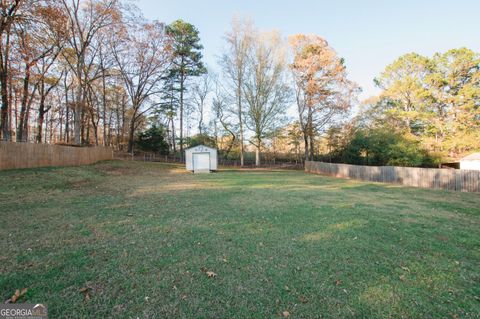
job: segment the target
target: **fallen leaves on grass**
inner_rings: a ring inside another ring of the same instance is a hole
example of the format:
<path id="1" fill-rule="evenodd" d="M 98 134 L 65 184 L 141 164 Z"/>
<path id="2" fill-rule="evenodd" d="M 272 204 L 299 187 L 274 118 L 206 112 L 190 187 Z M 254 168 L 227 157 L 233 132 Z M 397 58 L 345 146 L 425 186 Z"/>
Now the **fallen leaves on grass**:
<path id="1" fill-rule="evenodd" d="M 92 287 L 88 285 L 86 285 L 86 286 L 79 289 L 80 290 L 78 291 L 84 295 L 84 302 L 88 302 L 90 299 L 90 292 L 92 289 Z"/>
<path id="2" fill-rule="evenodd" d="M 444 236 L 435 236 L 436 239 L 440 241 L 444 241 L 444 242 L 448 241 L 448 237 Z"/>
<path id="3" fill-rule="evenodd" d="M 27 288 L 22 288 L 24 289 L 16 289 L 15 293 L 13 294 L 11 298 L 6 301 L 5 303 L 16 303 L 19 299 L 21 297 L 25 295 L 28 290 Z"/>
<path id="4" fill-rule="evenodd" d="M 290 317 L 290 315 L 289 311 L 283 311 L 282 314 L 284 318 L 286 318 Z"/>
<path id="5" fill-rule="evenodd" d="M 304 303 L 308 303 L 308 298 L 305 298 L 307 297 L 300 295 L 302 296 L 298 296 L 300 297 L 298 298 L 300 302 L 306 304 Z"/>
<path id="6" fill-rule="evenodd" d="M 338 278 L 335 282 L 336 287 L 337 286 L 341 285 L 342 281 L 339 279 Z"/>
<path id="7" fill-rule="evenodd" d="M 405 271 L 408 271 L 406 272 L 410 273 L 410 269 L 407 267 L 402 266 L 401 268 Z"/>
<path id="8" fill-rule="evenodd" d="M 202 266 L 200 270 L 206 274 L 208 278 L 213 278 L 217 276 L 218 275 L 214 272 L 209 270 L 206 269 L 208 268 L 203 267 Z"/>

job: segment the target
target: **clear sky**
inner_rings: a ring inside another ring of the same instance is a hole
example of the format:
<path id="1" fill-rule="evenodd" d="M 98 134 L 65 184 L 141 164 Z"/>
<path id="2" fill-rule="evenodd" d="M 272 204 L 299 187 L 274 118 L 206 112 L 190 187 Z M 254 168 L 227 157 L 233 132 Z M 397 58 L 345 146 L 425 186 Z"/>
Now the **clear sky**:
<path id="1" fill-rule="evenodd" d="M 389 64 L 402 54 L 413 52 L 428 55 L 453 48 L 465 46 L 480 52 L 480 0 L 342 0 L 309 0 L 167 0 L 138 0 L 137 4 L 148 19 L 154 19 L 168 23 L 180 18 L 195 25 L 199 29 L 204 49 L 205 60 L 209 67 L 215 68 L 217 59 L 224 45 L 223 35 L 229 28 L 232 16 L 236 15 L 250 17 L 260 29 L 277 29 L 285 36 L 298 33 L 314 33 L 324 37 L 346 62 L 350 78 L 358 83 L 364 91 L 360 98 L 365 98 L 378 92 L 373 83 L 373 79 Z"/>

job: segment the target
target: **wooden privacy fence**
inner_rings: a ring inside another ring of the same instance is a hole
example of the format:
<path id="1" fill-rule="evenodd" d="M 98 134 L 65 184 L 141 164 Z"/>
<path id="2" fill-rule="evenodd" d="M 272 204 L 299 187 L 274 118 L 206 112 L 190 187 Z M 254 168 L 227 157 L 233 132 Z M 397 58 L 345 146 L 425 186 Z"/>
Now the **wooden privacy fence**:
<path id="1" fill-rule="evenodd" d="M 113 152 L 111 148 L 103 147 L 76 147 L 44 144 L 22 143 L 0 142 L 0 170 L 6 169 L 27 168 L 54 166 L 70 166 L 91 164 L 103 160 L 108 160 L 113 159 Z"/>
<path id="2" fill-rule="evenodd" d="M 321 162 L 305 161 L 305 171 L 311 173 L 320 174 L 343 178 L 347 178 L 377 182 L 391 183 L 400 184 L 408 186 L 437 189 L 473 192 L 480 192 L 480 171 L 468 170 L 444 169 L 404 167 L 386 166 L 363 166 L 343 164 L 334 164 Z"/>

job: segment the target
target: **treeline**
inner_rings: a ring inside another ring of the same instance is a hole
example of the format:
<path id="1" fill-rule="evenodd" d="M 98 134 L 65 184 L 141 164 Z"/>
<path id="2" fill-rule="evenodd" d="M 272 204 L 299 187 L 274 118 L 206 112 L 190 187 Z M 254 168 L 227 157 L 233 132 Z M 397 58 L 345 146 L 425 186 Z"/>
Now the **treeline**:
<path id="1" fill-rule="evenodd" d="M 156 21 L 147 21 L 131 3 L 114 0 L 20 0 L 2 2 L 0 28 L 0 64 L 1 106 L 0 131 L 2 141 L 49 143 L 63 143 L 79 145 L 107 145 L 132 152 L 137 133 L 147 126 L 152 112 L 157 112 L 167 118 L 179 117 L 180 145 L 182 149 L 184 95 L 189 78 L 207 72 L 201 61 L 202 56 L 199 33 L 191 24 L 178 20 L 169 25 Z M 175 99 L 179 106 L 173 111 L 165 107 L 165 100 Z"/>
<path id="2" fill-rule="evenodd" d="M 224 50 L 218 53 L 218 65 L 207 69 L 203 61 L 200 33 L 194 26 L 179 19 L 169 24 L 145 19 L 131 2 L 116 0 L 20 0 L 2 2 L 0 25 L 0 83 L 1 106 L 0 129 L 1 139 L 7 141 L 111 146 L 119 150 L 133 152 L 136 148 L 182 156 L 186 147 L 202 143 L 217 147 L 225 158 L 238 159 L 242 163 L 253 153 L 258 166 L 263 158 L 281 157 L 292 160 L 317 159 L 372 165 L 390 165 L 431 166 L 443 158 L 454 157 L 479 148 L 479 55 L 467 49 L 452 50 L 429 58 L 414 54 L 405 55 L 386 68 L 375 81 L 383 93 L 362 104 L 361 111 L 351 118 L 360 88 L 348 78 L 345 62 L 324 39 L 316 35 L 296 35 L 284 37 L 280 32 L 260 30 L 248 19 L 233 19 L 230 31 L 224 35 Z"/>
<path id="3" fill-rule="evenodd" d="M 179 20 L 167 25 L 161 22 L 146 20 L 130 2 L 115 0 L 19 0 L 2 2 L 0 31 L 1 139 L 7 141 L 88 145 L 105 145 L 132 152 L 136 143 L 144 148 L 154 133 L 161 136 L 162 151 L 182 155 L 184 148 L 197 142 L 212 143 L 223 151 L 225 157 L 238 156 L 242 164 L 247 151 L 256 151 L 256 164 L 260 164 L 260 153 L 274 146 L 277 133 L 290 122 L 285 115 L 288 107 L 297 101 L 299 116 L 299 124 L 306 156 L 313 157 L 316 134 L 350 109 L 357 87 L 347 79 L 344 63 L 324 39 L 317 36 L 296 35 L 289 38 L 290 47 L 279 32 L 258 30 L 252 22 L 239 19 L 233 21 L 231 30 L 225 36 L 225 50 L 219 54 L 218 75 L 208 71 L 202 60 L 202 47 L 199 32 L 192 24 Z"/>
<path id="4" fill-rule="evenodd" d="M 201 82 L 201 91 L 195 86 L 197 111 L 200 116 L 198 134 L 187 139 L 188 145 L 205 144 L 219 148 L 224 157 L 235 159 L 249 157 L 255 151 L 256 163 L 260 164 L 260 153 L 266 161 L 274 159 L 300 161 L 310 159 L 365 165 L 389 165 L 435 167 L 441 162 L 456 160 L 463 155 L 480 149 L 479 54 L 465 48 L 456 49 L 427 58 L 414 53 L 403 56 L 386 68 L 374 81 L 383 93 L 361 103 L 355 116 L 351 116 L 359 88 L 348 79 L 344 63 L 324 39 L 314 35 L 300 35 L 290 36 L 287 43 L 282 42 L 279 34 L 258 31 L 250 21 L 233 20 L 232 31 L 226 35 L 227 49 L 220 59 L 221 73 L 217 75 L 207 75 Z M 211 89 L 211 113 L 209 125 L 202 129 L 202 115 L 205 111 L 204 102 Z M 276 55 L 263 47 L 263 56 L 257 52 L 259 46 L 267 46 L 274 38 Z M 296 114 L 284 117 L 288 105 L 295 105 Z"/>
<path id="5" fill-rule="evenodd" d="M 331 127 L 327 135 L 328 154 L 333 160 L 354 164 L 420 166 L 436 166 L 439 162 L 457 160 L 466 153 L 480 150 L 480 55 L 466 48 L 448 50 L 444 53 L 437 53 L 430 57 L 425 57 L 415 53 L 406 54 L 387 66 L 384 72 L 374 82 L 383 90 L 380 95 L 364 102 L 362 109 L 352 122 L 342 127 Z"/>

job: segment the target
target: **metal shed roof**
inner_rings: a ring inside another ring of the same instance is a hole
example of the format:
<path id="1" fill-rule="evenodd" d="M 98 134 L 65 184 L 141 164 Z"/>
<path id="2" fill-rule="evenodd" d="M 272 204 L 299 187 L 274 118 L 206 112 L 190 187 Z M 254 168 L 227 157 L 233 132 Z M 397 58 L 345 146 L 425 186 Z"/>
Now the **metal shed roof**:
<path id="1" fill-rule="evenodd" d="M 201 147 L 206 148 L 211 150 L 215 150 L 217 149 L 207 146 L 206 146 L 202 144 L 194 146 L 193 146 L 186 149 L 184 150 L 189 150 L 194 148 Z"/>

